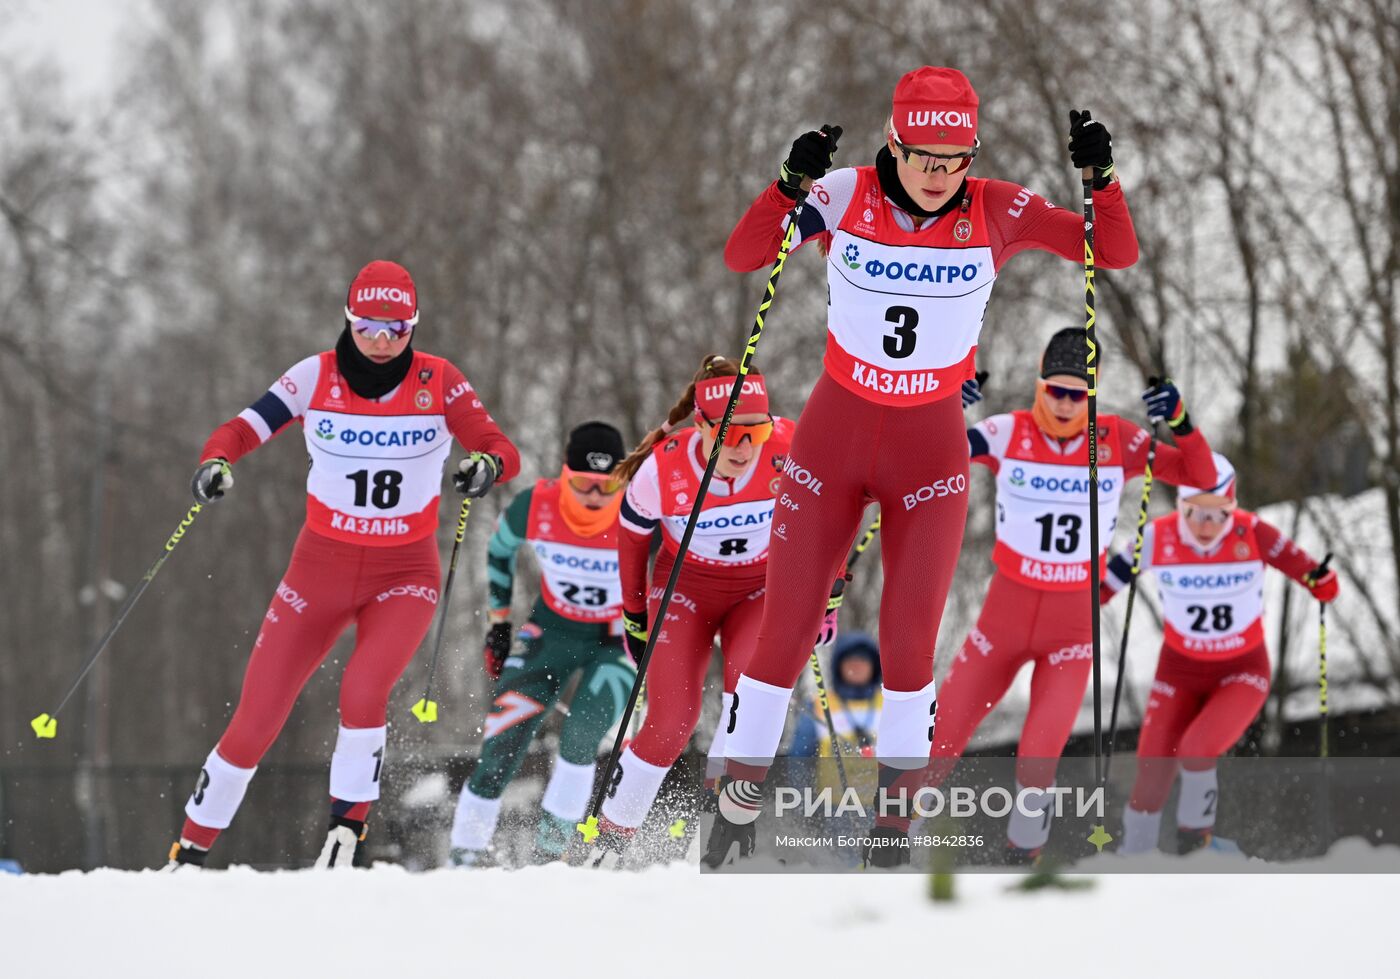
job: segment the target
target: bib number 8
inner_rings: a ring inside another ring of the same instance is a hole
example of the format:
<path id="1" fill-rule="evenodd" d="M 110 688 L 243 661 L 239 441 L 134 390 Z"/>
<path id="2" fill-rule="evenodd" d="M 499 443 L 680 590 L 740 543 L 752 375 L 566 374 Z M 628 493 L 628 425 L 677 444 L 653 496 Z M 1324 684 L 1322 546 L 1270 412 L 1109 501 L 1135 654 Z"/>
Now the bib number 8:
<path id="1" fill-rule="evenodd" d="M 887 309 L 884 320 L 896 324 L 893 330 L 893 335 L 886 335 L 883 339 L 883 348 L 886 355 L 893 359 L 902 359 L 913 355 L 917 340 L 915 331 L 919 320 L 918 311 L 911 307 L 903 306 L 893 306 Z"/>

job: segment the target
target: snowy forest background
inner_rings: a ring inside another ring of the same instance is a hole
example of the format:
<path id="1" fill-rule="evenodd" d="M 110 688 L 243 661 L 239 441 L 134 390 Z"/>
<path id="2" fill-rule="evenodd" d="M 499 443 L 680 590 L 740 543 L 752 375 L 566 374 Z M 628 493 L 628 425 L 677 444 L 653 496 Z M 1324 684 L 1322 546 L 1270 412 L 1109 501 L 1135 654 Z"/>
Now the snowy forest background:
<path id="1" fill-rule="evenodd" d="M 59 741 L 34 743 L 27 721 L 52 704 L 190 503 L 188 482 L 207 432 L 254 400 L 290 363 L 334 343 L 349 277 L 372 257 L 402 260 L 417 279 L 423 312 L 418 345 L 458 362 L 526 458 L 524 481 L 557 472 L 566 430 L 589 417 L 613 421 L 634 441 L 661 418 L 705 352 L 738 350 L 750 327 L 763 276 L 728 273 L 720 255 L 730 227 L 802 131 L 829 121 L 846 127 L 837 166 L 871 162 L 896 79 L 920 63 L 958 65 L 980 91 L 982 148 L 974 173 L 1019 181 L 1067 207 L 1078 202 L 1064 144 L 1069 108 L 1088 107 L 1107 124 L 1143 250 L 1135 269 L 1099 276 L 1105 408 L 1139 419 L 1145 378 L 1168 370 L 1203 429 L 1239 468 L 1241 498 L 1320 553 L 1333 550 L 1347 590 L 1330 622 L 1333 701 L 1394 719 L 1400 689 L 1400 9 L 1395 0 L 1157 0 L 1151 3 L 1026 0 L 832 0 L 819 6 L 718 0 L 243 0 L 213 6 L 178 0 L 130 0 L 123 8 L 109 85 L 77 94 L 58 65 L 0 27 L 0 591 L 0 855 L 26 848 L 45 865 L 150 864 L 160 858 L 193 775 L 230 713 L 251 642 L 303 516 L 304 454 L 299 433 L 287 434 L 238 466 L 238 487 L 200 518 L 63 717 Z M 473 514 L 451 612 L 436 726 L 410 719 L 427 667 L 417 659 L 391 704 L 391 753 L 425 766 L 475 753 L 488 696 L 480 665 L 486 538 L 503 493 Z M 1073 264 L 1027 252 L 1003 270 L 978 357 L 991 376 L 981 414 L 1028 405 L 1037 353 L 1055 328 L 1082 322 L 1082 276 Z M 318 833 L 339 670 L 315 676 L 267 764 L 298 774 L 282 789 L 259 776 L 228 853 Z M 758 356 L 782 412 L 795 416 L 820 369 L 823 296 L 820 262 L 803 251 L 788 267 Z M 1243 751 L 1275 752 L 1316 700 L 1315 610 L 1276 583 L 1268 615 L 1277 691 Z M 943 668 L 977 612 L 989 573 L 991 479 L 976 476 L 965 556 L 938 648 Z M 859 569 L 845 624 L 874 629 L 880 578 L 874 561 Z M 1148 612 L 1135 628 L 1133 676 L 1149 679 L 1158 637 Z M 982 740 L 1010 740 L 1020 723 L 1014 698 Z M 37 5 L 10 1 L 0 11 L 15 26 Z M 1106 616 L 1106 649 L 1116 649 L 1118 609 Z M 1132 526 L 1130 490 L 1118 539 Z"/>

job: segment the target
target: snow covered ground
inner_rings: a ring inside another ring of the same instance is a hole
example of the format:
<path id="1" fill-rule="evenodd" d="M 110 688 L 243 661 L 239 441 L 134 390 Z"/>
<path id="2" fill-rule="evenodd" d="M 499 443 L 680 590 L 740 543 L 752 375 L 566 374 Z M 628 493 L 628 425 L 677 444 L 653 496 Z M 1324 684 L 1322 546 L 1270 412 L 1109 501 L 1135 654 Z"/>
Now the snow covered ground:
<path id="1" fill-rule="evenodd" d="M 605 873 L 554 866 L 519 870 L 409 872 L 384 865 L 369 871 L 257 873 L 247 869 L 175 875 L 110 871 L 0 878 L 0 975 L 219 978 L 269 977 L 380 974 L 630 976 L 864 975 L 894 971 L 916 975 L 1122 975 L 1142 979 L 1190 975 L 1369 976 L 1389 973 L 1390 925 L 1400 891 L 1400 849 L 1369 851 L 1391 875 L 1109 875 L 1096 878 L 1090 891 L 1010 892 L 1014 876 L 958 876 L 955 904 L 929 903 L 925 878 L 915 875 L 780 876 L 701 876 L 693 866 L 675 864 L 638 873 Z M 1202 853 L 1191 860 L 1229 859 Z"/>

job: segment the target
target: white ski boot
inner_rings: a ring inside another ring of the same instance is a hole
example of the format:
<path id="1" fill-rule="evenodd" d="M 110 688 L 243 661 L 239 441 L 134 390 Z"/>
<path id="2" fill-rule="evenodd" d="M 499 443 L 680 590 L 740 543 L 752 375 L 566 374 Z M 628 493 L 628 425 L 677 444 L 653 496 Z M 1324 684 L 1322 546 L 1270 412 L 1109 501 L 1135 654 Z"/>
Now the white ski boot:
<path id="1" fill-rule="evenodd" d="M 318 869 L 351 869 L 358 844 L 363 841 L 366 834 L 365 823 L 334 817 L 322 850 L 314 866 Z"/>

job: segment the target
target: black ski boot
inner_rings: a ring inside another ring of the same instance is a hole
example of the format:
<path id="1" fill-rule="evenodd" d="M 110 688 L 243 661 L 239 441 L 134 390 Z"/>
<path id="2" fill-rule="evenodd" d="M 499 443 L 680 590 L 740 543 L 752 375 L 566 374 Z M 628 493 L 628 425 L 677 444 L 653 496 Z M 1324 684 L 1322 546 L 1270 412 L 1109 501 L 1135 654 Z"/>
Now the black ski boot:
<path id="1" fill-rule="evenodd" d="M 178 871 L 198 871 L 203 870 L 209 852 L 191 845 L 185 845 L 178 841 L 171 846 L 167 863 L 160 871 L 168 874 Z"/>
<path id="2" fill-rule="evenodd" d="M 757 784 L 742 780 L 728 779 L 718 789 L 714 820 L 701 863 L 712 869 L 750 857 L 755 850 L 757 809 L 761 796 L 761 790 Z M 729 816 L 748 817 L 744 822 L 733 822 Z M 731 852 L 737 844 L 738 850 L 731 857 Z"/>
<path id="3" fill-rule="evenodd" d="M 911 860 L 911 846 L 908 833 L 891 827 L 876 826 L 872 830 L 863 849 L 863 864 L 865 868 L 888 869 L 910 864 Z"/>

